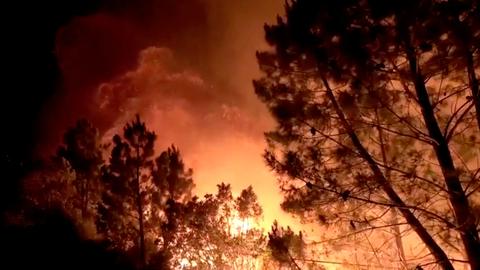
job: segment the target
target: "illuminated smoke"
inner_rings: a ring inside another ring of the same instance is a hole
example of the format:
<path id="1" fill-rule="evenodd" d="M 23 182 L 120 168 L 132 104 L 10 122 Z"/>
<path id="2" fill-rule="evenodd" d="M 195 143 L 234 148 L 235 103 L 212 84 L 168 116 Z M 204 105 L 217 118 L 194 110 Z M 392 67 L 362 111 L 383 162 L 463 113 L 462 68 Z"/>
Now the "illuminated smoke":
<path id="1" fill-rule="evenodd" d="M 179 147 L 182 152 L 187 165 L 193 168 L 197 194 L 201 195 L 207 192 L 215 192 L 217 183 L 224 181 L 232 184 L 234 193 L 249 185 L 253 186 L 265 211 L 265 227 L 269 227 L 274 218 L 279 218 L 282 223 L 291 223 L 286 215 L 281 213 L 279 205 L 281 199 L 274 177 L 264 165 L 261 155 L 265 145 L 262 132 L 271 129 L 272 122 L 265 108 L 254 95 L 251 80 L 259 75 L 254 55 L 255 51 L 264 48 L 263 37 L 263 25 L 265 21 L 274 19 L 283 1 L 253 1 L 190 0 L 180 1 L 165 0 L 161 1 L 108 2 L 98 13 L 88 16 L 75 18 L 57 34 L 56 51 L 63 78 L 60 92 L 47 106 L 42 128 L 46 131 L 39 148 L 41 153 L 49 153 L 60 142 L 62 132 L 80 118 L 88 118 L 99 128 L 107 140 L 138 112 L 158 136 L 158 151 L 173 143 Z"/>
<path id="2" fill-rule="evenodd" d="M 217 183 L 223 181 L 231 183 L 237 192 L 248 185 L 253 184 L 266 211 L 266 227 L 279 213 L 279 195 L 272 191 L 275 187 L 275 180 L 263 163 L 261 156 L 264 145 L 262 132 L 268 125 L 269 120 L 268 115 L 253 115 L 234 104 L 223 99 L 217 93 L 221 91 L 205 82 L 199 75 L 176 66 L 172 52 L 165 48 L 150 47 L 140 52 L 138 66 L 133 70 L 109 82 L 103 83 L 98 87 L 95 101 L 98 109 L 97 114 L 100 118 L 114 119 L 112 128 L 106 131 L 104 136 L 107 140 L 120 131 L 125 122 L 130 121 L 136 113 L 140 113 L 151 129 L 155 130 L 158 136 L 158 152 L 174 142 L 180 148 L 188 165 L 194 168 L 198 194 L 209 192 L 215 192 Z"/>

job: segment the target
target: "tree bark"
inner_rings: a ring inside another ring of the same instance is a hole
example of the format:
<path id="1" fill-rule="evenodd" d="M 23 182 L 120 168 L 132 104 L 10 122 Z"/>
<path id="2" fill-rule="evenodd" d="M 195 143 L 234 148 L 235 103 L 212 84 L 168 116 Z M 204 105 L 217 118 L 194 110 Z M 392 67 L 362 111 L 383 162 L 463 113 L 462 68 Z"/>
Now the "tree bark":
<path id="1" fill-rule="evenodd" d="M 421 109 L 424 122 L 430 136 L 436 143 L 433 147 L 443 175 L 448 192 L 450 202 L 453 208 L 459 232 L 471 267 L 471 269 L 480 269 L 480 239 L 477 231 L 473 213 L 460 181 L 459 176 L 453 161 L 448 144 L 440 129 L 430 101 L 429 97 L 420 68 L 417 63 L 417 58 L 414 49 L 410 43 L 410 39 L 408 34 L 404 34 L 403 39 L 410 68 L 410 72 Z"/>
<path id="2" fill-rule="evenodd" d="M 139 147 L 140 146 L 136 145 L 136 156 L 137 160 L 136 175 L 136 189 L 137 187 L 136 194 L 136 199 L 139 224 L 139 246 L 140 268 L 143 269 L 146 265 L 145 242 L 143 212 L 143 207 L 141 194 L 140 179 L 140 162 Z"/>
<path id="3" fill-rule="evenodd" d="M 477 123 L 477 125 L 480 132 L 480 90 L 478 78 L 476 76 L 473 59 L 472 53 L 467 49 L 466 57 L 467 71 L 469 82 L 469 86 L 471 90 L 472 94 L 472 98 L 474 103 Z"/>
<path id="4" fill-rule="evenodd" d="M 82 217 L 83 219 L 87 218 L 88 202 L 89 183 L 89 177 L 85 176 L 84 177 L 84 189 L 82 199 Z"/>
<path id="5" fill-rule="evenodd" d="M 383 173 L 376 163 L 375 161 L 360 141 L 357 135 L 347 120 L 334 95 L 332 90 L 329 85 L 327 80 L 323 77 L 321 78 L 326 88 L 327 95 L 333 106 L 336 113 L 340 120 L 341 124 L 349 136 L 354 146 L 357 150 L 362 158 L 366 161 L 373 173 L 376 180 L 391 201 L 396 207 L 426 246 L 437 261 L 440 266 L 445 270 L 454 270 L 453 266 L 444 251 L 436 242 L 426 229 L 410 210 L 399 196 L 385 177 Z"/>
<path id="6" fill-rule="evenodd" d="M 473 53 L 471 49 L 471 45 L 473 39 L 467 29 L 469 28 L 467 24 L 461 22 L 458 17 L 454 18 L 453 25 L 454 34 L 456 35 L 459 42 L 459 46 L 463 52 L 468 80 L 472 96 L 472 100 L 474 104 L 475 110 L 478 129 L 480 130 L 480 91 L 479 82 L 475 72 Z"/>

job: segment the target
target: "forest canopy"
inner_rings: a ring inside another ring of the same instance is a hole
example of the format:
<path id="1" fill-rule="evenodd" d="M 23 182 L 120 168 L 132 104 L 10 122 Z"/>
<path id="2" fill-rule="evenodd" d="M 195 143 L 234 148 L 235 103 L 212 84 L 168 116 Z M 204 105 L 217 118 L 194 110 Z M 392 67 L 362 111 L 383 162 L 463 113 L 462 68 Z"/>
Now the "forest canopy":
<path id="1" fill-rule="evenodd" d="M 276 24 L 265 26 L 266 39 L 273 49 L 256 53 L 263 76 L 254 82 L 256 94 L 268 106 L 278 126 L 266 136 L 270 145 L 265 154 L 265 160 L 279 175 L 279 183 L 284 195 L 283 208 L 307 220 L 326 225 L 342 226 L 356 232 L 375 231 L 396 253 L 392 260 L 400 261 L 400 267 L 407 268 L 437 265 L 443 269 L 454 269 L 454 265 L 468 264 L 471 269 L 480 269 L 479 207 L 480 169 L 480 94 L 479 89 L 480 53 L 480 6 L 478 1 L 361 1 L 351 0 L 329 1 L 299 0 L 286 2 L 285 16 L 279 16 Z M 407 255 L 402 243 L 410 235 L 425 248 L 424 252 Z M 385 247 L 373 249 L 377 261 L 390 257 Z"/>
<path id="2" fill-rule="evenodd" d="M 242 190 L 238 196 L 234 196 L 230 184 L 219 183 L 215 194 L 206 194 L 202 197 L 193 195 L 194 182 L 193 173 L 184 163 L 179 149 L 173 145 L 157 155 L 154 148 L 156 136 L 138 116 L 124 126 L 122 134 L 114 135 L 111 142 L 103 142 L 97 129 L 87 120 L 79 120 L 75 126 L 66 131 L 63 144 L 54 156 L 25 178 L 23 184 L 24 198 L 23 215 L 12 213 L 13 229 L 28 232 L 24 224 L 32 223 L 40 229 L 65 225 L 66 235 L 101 247 L 102 252 L 107 252 L 117 266 L 142 269 L 268 269 L 276 265 L 290 267 L 292 260 L 285 261 L 272 251 L 281 244 L 284 254 L 300 254 L 302 249 L 296 248 L 275 231 L 283 229 L 276 223 L 270 239 L 278 239 L 273 243 L 259 225 L 263 211 L 251 186 Z M 298 237 L 296 243 L 303 241 L 301 236 L 287 228 L 289 237 Z M 74 242 L 71 248 L 86 244 Z M 81 255 L 90 249 L 80 250 Z M 115 256 L 124 256 L 123 260 Z"/>
<path id="3" fill-rule="evenodd" d="M 19 9 L 5 31 L 7 71 L 1 117 L 5 118 L 0 150 L 1 183 L 0 269 L 39 269 L 238 270 L 427 269 L 480 269 L 480 0 L 285 0 L 282 9 L 278 1 L 168 0 L 115 1 L 91 0 L 86 1 L 18 1 Z"/>

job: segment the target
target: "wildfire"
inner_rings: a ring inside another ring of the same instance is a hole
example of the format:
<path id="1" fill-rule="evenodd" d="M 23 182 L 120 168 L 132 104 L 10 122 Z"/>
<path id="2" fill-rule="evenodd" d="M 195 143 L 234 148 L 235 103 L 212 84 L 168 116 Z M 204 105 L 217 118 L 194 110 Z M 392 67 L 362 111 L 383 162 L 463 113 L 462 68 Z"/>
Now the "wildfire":
<path id="1" fill-rule="evenodd" d="M 231 227 L 230 232 L 233 235 L 237 235 L 246 233 L 250 230 L 254 228 L 254 221 L 249 218 L 242 218 L 237 215 L 231 219 L 230 224 Z"/>

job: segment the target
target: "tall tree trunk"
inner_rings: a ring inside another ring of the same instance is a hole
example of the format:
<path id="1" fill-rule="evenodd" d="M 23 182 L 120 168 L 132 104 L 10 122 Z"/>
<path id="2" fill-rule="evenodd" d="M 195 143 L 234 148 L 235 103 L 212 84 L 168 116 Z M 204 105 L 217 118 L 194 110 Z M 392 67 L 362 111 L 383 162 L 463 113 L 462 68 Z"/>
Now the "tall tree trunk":
<path id="1" fill-rule="evenodd" d="M 474 103 L 476 117 L 478 129 L 480 130 L 480 93 L 479 82 L 475 72 L 474 62 L 473 51 L 471 50 L 472 38 L 468 32 L 469 26 L 466 24 L 461 22 L 459 18 L 455 17 L 453 23 L 454 33 L 459 41 L 460 46 L 464 57 L 469 86 L 472 96 L 472 100 Z"/>
<path id="2" fill-rule="evenodd" d="M 480 90 L 478 78 L 476 76 L 472 52 L 466 48 L 467 52 L 466 53 L 466 57 L 467 71 L 469 82 L 469 86 L 471 90 L 473 102 L 474 102 L 476 117 L 478 128 L 480 131 Z"/>
<path id="3" fill-rule="evenodd" d="M 166 223 L 163 224 L 162 227 L 163 249 L 164 254 L 168 257 L 172 255 L 172 252 L 170 244 L 173 242 L 174 238 L 174 231 L 176 228 L 175 212 L 177 210 L 172 208 L 176 207 L 175 202 L 170 195 L 169 199 L 168 200 L 167 198 L 167 203 L 166 208 L 167 210 L 165 214 L 166 218 Z"/>
<path id="4" fill-rule="evenodd" d="M 141 194 L 140 179 L 140 160 L 139 147 L 137 144 L 136 147 L 137 164 L 136 171 L 136 199 L 138 216 L 139 224 L 139 248 L 140 266 L 142 270 L 146 265 L 145 242 L 144 226 L 143 207 Z"/>
<path id="5" fill-rule="evenodd" d="M 346 118 L 335 97 L 333 91 L 324 77 L 321 78 L 325 86 L 327 95 L 333 106 L 336 113 L 340 120 L 340 123 L 346 131 L 350 138 L 354 146 L 357 150 L 362 158 L 366 161 L 372 171 L 377 182 L 391 201 L 396 206 L 398 210 L 403 216 L 411 227 L 416 233 L 426 246 L 437 261 L 440 266 L 445 270 L 454 270 L 453 266 L 442 248 L 440 247 L 422 224 L 408 208 L 407 206 L 399 196 L 385 177 L 382 171 L 373 158 L 362 144 L 359 139 L 356 133 Z"/>
<path id="6" fill-rule="evenodd" d="M 88 202 L 89 181 L 89 177 L 85 177 L 84 175 L 84 187 L 82 199 L 82 207 L 81 211 L 82 217 L 83 219 L 87 218 Z"/>
<path id="7" fill-rule="evenodd" d="M 410 42 L 410 36 L 407 29 L 403 34 L 403 39 L 410 68 L 410 74 L 414 84 L 416 93 L 421 109 L 425 125 L 431 138 L 435 141 L 434 150 L 442 172 L 448 192 L 450 202 L 452 206 L 462 241 L 472 270 L 480 269 L 480 239 L 477 231 L 473 213 L 460 181 L 459 176 L 453 161 L 448 144 L 440 129 L 430 101 L 429 97 L 420 68 L 417 63 L 417 58 L 413 47 Z"/>
<path id="8" fill-rule="evenodd" d="M 404 250 L 401 233 L 400 232 L 400 225 L 396 225 L 398 221 L 396 209 L 392 209 L 392 213 L 391 218 L 393 226 L 392 230 L 395 238 L 395 242 L 398 254 L 401 264 L 403 268 L 407 269 L 407 263 Z M 378 111 L 376 108 L 375 112 L 377 123 L 377 128 L 380 145 L 382 158 L 382 162 L 387 166 L 384 173 L 386 179 L 391 181 L 391 170 L 388 168 L 389 164 L 385 142 L 384 134 L 380 126 L 382 124 L 379 117 Z"/>

